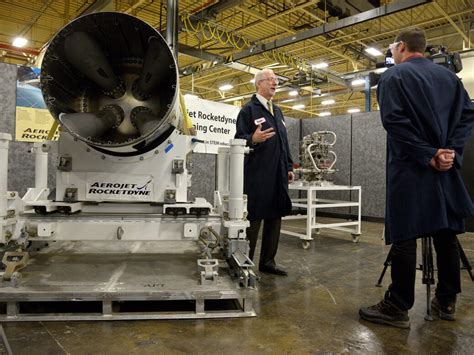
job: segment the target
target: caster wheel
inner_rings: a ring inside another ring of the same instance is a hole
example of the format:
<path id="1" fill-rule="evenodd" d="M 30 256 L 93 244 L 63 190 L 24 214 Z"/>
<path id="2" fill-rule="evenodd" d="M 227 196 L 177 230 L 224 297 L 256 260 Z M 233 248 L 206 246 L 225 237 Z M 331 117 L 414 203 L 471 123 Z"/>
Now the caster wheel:
<path id="1" fill-rule="evenodd" d="M 302 245 L 303 249 L 307 250 L 309 249 L 311 245 L 310 241 L 302 241 Z"/>
<path id="2" fill-rule="evenodd" d="M 359 241 L 359 235 L 352 234 L 352 239 L 353 243 L 358 243 Z"/>

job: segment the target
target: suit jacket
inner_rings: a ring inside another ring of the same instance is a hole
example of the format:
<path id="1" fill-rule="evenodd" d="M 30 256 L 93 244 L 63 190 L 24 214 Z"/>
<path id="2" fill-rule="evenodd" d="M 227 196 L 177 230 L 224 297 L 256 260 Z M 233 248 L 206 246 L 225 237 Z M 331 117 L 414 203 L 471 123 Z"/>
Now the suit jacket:
<path id="1" fill-rule="evenodd" d="M 291 203 L 288 193 L 288 171 L 291 171 L 293 162 L 290 153 L 284 117 L 281 110 L 277 106 L 273 105 L 274 116 L 262 105 L 254 94 L 251 99 L 241 110 L 237 118 L 235 138 L 245 139 L 249 147 L 253 148 L 250 154 L 245 157 L 244 170 L 244 192 L 248 197 L 248 220 L 277 218 L 289 214 L 291 210 Z M 262 117 L 266 120 L 262 124 L 262 130 L 273 127 L 275 135 L 267 141 L 254 145 L 250 139 L 257 128 L 256 120 Z"/>
<path id="2" fill-rule="evenodd" d="M 383 126 L 387 132 L 387 174 L 385 232 L 387 244 L 420 237 L 442 229 L 450 229 L 458 233 L 465 231 L 463 218 L 474 214 L 474 205 L 465 187 L 459 170 L 462 164 L 463 149 L 470 136 L 474 120 L 474 107 L 460 80 L 449 70 L 426 59 L 417 57 L 410 59 L 387 70 L 380 78 L 377 93 Z M 429 166 L 429 162 L 439 148 L 450 148 L 456 150 L 455 166 L 446 172 L 440 172 Z"/>

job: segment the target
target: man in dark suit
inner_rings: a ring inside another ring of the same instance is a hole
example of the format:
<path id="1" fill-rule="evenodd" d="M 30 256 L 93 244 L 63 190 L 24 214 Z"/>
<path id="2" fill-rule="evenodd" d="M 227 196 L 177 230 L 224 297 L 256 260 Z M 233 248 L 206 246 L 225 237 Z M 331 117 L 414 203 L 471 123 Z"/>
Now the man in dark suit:
<path id="1" fill-rule="evenodd" d="M 265 69 L 255 74 L 255 84 L 257 92 L 241 110 L 237 119 L 235 138 L 245 139 L 253 151 L 245 158 L 244 171 L 244 192 L 248 197 L 248 218 L 251 226 L 247 230 L 247 237 L 250 242 L 250 258 L 253 259 L 257 240 L 262 220 L 264 221 L 262 243 L 259 264 L 259 271 L 277 275 L 286 276 L 288 272 L 276 264 L 275 259 L 278 247 L 281 223 L 281 217 L 291 213 L 291 203 L 288 193 L 288 183 L 293 181 L 292 163 L 284 118 L 280 109 L 271 102 L 274 95 L 279 81 L 271 69 Z"/>
<path id="2" fill-rule="evenodd" d="M 424 31 L 415 28 L 401 32 L 390 46 L 396 65 L 385 72 L 379 82 L 377 93 L 383 126 L 387 132 L 387 174 L 385 232 L 386 243 L 391 245 L 391 275 L 392 281 L 383 301 L 373 306 L 360 308 L 359 314 L 364 320 L 404 328 L 409 328 L 408 310 L 413 306 L 416 268 L 416 238 L 432 235 L 437 256 L 438 282 L 432 306 L 441 319 L 454 320 L 456 295 L 461 292 L 460 279 L 460 259 L 456 234 L 464 232 L 464 218 L 474 214 L 474 205 L 465 187 L 459 170 L 462 164 L 464 147 L 470 136 L 474 120 L 474 107 L 461 82 L 456 75 L 447 69 L 423 57 L 426 44 Z"/>

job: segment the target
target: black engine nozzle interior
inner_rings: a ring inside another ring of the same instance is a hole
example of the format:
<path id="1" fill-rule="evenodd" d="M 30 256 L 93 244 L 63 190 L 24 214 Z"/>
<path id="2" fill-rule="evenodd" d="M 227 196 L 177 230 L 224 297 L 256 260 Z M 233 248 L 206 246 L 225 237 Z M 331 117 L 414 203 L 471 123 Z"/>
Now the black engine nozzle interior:
<path id="1" fill-rule="evenodd" d="M 178 74 L 175 58 L 165 40 L 155 29 L 135 17 L 120 13 L 105 12 L 86 15 L 75 20 L 64 27 L 52 40 L 44 56 L 41 71 L 41 86 L 44 99 L 53 117 L 58 120 L 70 134 L 92 146 L 112 154 L 121 154 L 134 155 L 143 152 L 164 134 L 169 134 L 170 128 L 174 123 L 178 98 L 177 84 Z"/>

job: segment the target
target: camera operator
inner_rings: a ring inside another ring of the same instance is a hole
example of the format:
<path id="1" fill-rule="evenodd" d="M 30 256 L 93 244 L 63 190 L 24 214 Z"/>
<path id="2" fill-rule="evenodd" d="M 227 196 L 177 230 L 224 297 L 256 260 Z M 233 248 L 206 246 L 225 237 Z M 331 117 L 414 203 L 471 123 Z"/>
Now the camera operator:
<path id="1" fill-rule="evenodd" d="M 463 149 L 470 136 L 474 120 L 474 108 L 461 82 L 453 72 L 423 57 L 426 44 L 425 33 L 419 28 L 402 31 L 390 46 L 396 65 L 385 72 L 381 77 L 377 91 L 383 126 L 387 132 L 387 175 L 385 229 L 386 244 L 392 244 L 391 284 L 382 301 L 374 306 L 364 307 L 359 310 L 360 317 L 368 321 L 404 328 L 409 328 L 408 310 L 414 305 L 416 262 L 416 238 L 432 236 L 437 256 L 438 282 L 432 306 L 441 319 L 454 320 L 456 295 L 461 292 L 460 281 L 460 259 L 456 234 L 464 233 L 464 218 L 474 215 L 474 205 L 465 187 L 459 170 L 463 160 Z"/>

